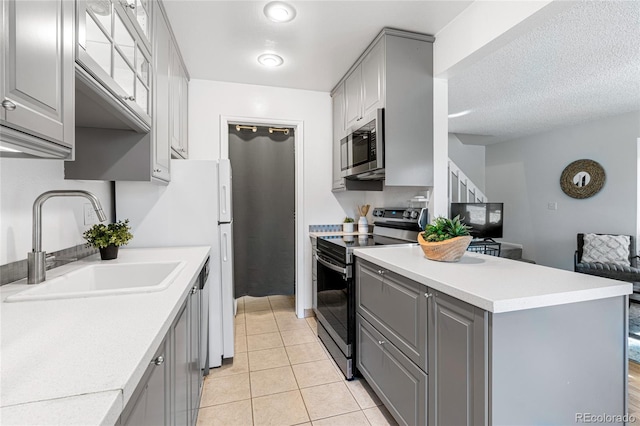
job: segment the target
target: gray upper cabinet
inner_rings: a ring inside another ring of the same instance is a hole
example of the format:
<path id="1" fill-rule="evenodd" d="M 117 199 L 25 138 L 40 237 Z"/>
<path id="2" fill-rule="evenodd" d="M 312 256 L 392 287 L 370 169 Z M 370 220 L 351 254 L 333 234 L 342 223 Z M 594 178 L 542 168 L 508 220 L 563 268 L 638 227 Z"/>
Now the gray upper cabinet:
<path id="1" fill-rule="evenodd" d="M 345 128 L 350 132 L 365 124 L 362 120 L 373 115 L 378 108 L 384 108 L 385 74 L 384 51 L 385 39 L 383 38 L 378 41 L 364 57 L 361 62 L 346 79 L 344 83 L 346 96 L 345 106 L 346 110 Z"/>
<path id="2" fill-rule="evenodd" d="M 77 0 L 77 43 L 76 60 L 83 70 L 95 80 L 95 84 L 91 85 L 91 80 L 86 79 L 88 85 L 102 97 L 109 96 L 101 89 L 105 90 L 125 108 L 124 113 L 135 114 L 133 121 L 142 120 L 142 129 L 148 131 L 151 124 L 151 74 L 150 70 L 151 56 L 148 45 L 136 29 L 125 8 L 120 2 L 85 0 Z M 117 108 L 119 104 L 111 104 Z"/>
<path id="3" fill-rule="evenodd" d="M 0 79 L 0 96 L 2 108 L 0 108 L 0 139 L 5 147 L 19 151 L 16 155 L 27 154 L 53 158 L 71 158 L 74 142 L 74 110 L 73 3 L 61 0 L 35 1 L 4 0 L 1 7 L 2 19 L 2 75 Z"/>
<path id="4" fill-rule="evenodd" d="M 385 96 L 385 65 L 384 61 L 385 39 L 381 38 L 374 46 L 362 62 L 362 113 L 363 117 L 370 117 L 378 109 L 384 107 Z"/>
<path id="5" fill-rule="evenodd" d="M 170 133 L 171 153 L 174 158 L 188 158 L 188 121 L 188 79 L 187 74 L 182 62 L 179 51 L 175 45 L 173 45 L 171 51 L 170 80 Z"/>
<path id="6" fill-rule="evenodd" d="M 351 129 L 359 123 L 363 119 L 362 98 L 362 71 L 361 66 L 358 66 L 346 79 L 344 83 L 345 99 L 345 129 Z"/>
<path id="7" fill-rule="evenodd" d="M 152 0 L 120 0 L 123 7 L 129 19 L 136 28 L 138 32 L 142 37 L 141 41 L 146 45 L 150 51 L 151 45 L 151 12 Z"/>
<path id="8" fill-rule="evenodd" d="M 341 85 L 334 91 L 332 99 L 333 111 L 333 117 L 332 162 L 333 168 L 332 177 L 332 191 L 340 191 L 345 189 L 345 180 L 341 174 L 341 139 L 345 137 L 346 133 L 345 128 L 345 85 Z"/>
<path id="9" fill-rule="evenodd" d="M 188 112 L 187 108 L 188 76 L 161 2 L 136 1 L 135 8 L 127 7 L 127 3 L 98 2 L 79 0 L 84 6 L 84 28 L 93 27 L 93 37 L 86 36 L 86 49 L 79 48 L 87 63 L 102 61 L 97 72 L 102 73 L 105 80 L 111 78 L 107 70 L 117 77 L 114 81 L 126 82 L 135 95 L 126 101 L 127 107 L 107 89 L 95 83 L 95 79 L 84 69 L 77 73 L 76 100 L 83 103 L 75 117 L 83 116 L 82 123 L 76 127 L 75 161 L 65 162 L 65 179 L 125 181 L 150 181 L 162 184 L 170 182 L 170 162 L 174 140 L 181 158 L 186 158 Z M 136 123 L 129 104 L 140 110 L 148 108 L 151 126 L 140 120 Z M 142 21 L 145 27 L 130 16 L 132 10 L 144 10 Z M 151 32 L 151 56 L 146 51 L 146 38 L 142 31 Z M 121 67 L 116 65 L 120 54 L 126 54 Z M 89 43 L 99 36 L 103 38 L 103 43 Z M 106 29 L 110 24 L 114 28 L 110 34 Z M 119 113 L 126 109 L 130 114 Z"/>
<path id="10" fill-rule="evenodd" d="M 153 148 L 153 165 L 152 174 L 155 178 L 166 181 L 170 180 L 170 165 L 171 89 L 171 80 L 172 50 L 175 49 L 167 21 L 163 9 L 159 6 L 153 16 L 154 51 L 153 52 L 155 73 L 154 74 L 154 116 L 152 132 Z"/>
<path id="11" fill-rule="evenodd" d="M 378 109 L 384 109 L 384 178 L 386 186 L 433 186 L 433 36 L 385 28 L 371 43 L 333 90 L 332 95 L 344 85 L 345 130 L 349 134 L 374 118 Z"/>

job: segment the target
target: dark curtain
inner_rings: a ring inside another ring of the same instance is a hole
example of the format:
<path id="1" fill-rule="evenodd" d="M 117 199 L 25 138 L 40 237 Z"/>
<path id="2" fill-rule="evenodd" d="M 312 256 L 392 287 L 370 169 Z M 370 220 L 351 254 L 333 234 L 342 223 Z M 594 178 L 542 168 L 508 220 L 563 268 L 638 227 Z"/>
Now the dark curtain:
<path id="1" fill-rule="evenodd" d="M 295 191 L 294 130 L 290 128 L 288 136 L 278 132 L 269 133 L 269 127 L 258 127 L 257 133 L 250 130 L 237 130 L 235 125 L 229 125 L 229 155 L 232 171 L 234 270 L 235 297 L 246 295 L 257 297 L 276 294 L 285 295 L 294 294 L 295 282 Z"/>

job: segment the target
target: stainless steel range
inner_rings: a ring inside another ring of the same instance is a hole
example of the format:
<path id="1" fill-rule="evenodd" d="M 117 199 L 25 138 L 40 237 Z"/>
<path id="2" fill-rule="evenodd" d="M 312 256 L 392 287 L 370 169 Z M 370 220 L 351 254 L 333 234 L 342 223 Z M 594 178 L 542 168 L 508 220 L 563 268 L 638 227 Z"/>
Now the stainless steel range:
<path id="1" fill-rule="evenodd" d="M 354 374 L 353 366 L 355 334 L 355 282 L 353 274 L 353 250 L 357 248 L 396 245 L 417 244 L 417 236 L 428 220 L 427 208 L 374 208 L 374 226 L 372 235 L 337 236 L 319 237 L 317 241 L 317 305 L 318 335 L 321 340 L 347 379 L 352 379 Z"/>

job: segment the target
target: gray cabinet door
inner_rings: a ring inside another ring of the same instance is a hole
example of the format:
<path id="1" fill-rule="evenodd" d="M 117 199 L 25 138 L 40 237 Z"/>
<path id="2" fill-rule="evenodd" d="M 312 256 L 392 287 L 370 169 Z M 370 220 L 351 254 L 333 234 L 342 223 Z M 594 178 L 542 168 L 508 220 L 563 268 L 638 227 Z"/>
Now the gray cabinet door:
<path id="1" fill-rule="evenodd" d="M 4 107 L 0 109 L 0 119 L 3 124 L 22 132 L 55 142 L 66 147 L 72 147 L 75 133 L 74 122 L 74 90 L 73 2 L 59 0 L 36 1 L 4 0 L 2 4 L 2 17 L 3 27 L 2 34 L 3 52 L 2 79 L 0 86 L 0 98 Z"/>
<path id="2" fill-rule="evenodd" d="M 344 84 L 345 90 L 345 128 L 350 129 L 362 120 L 362 70 L 360 65 L 347 77 Z"/>
<path id="3" fill-rule="evenodd" d="M 428 376 L 404 355 L 382 334 L 358 314 L 356 318 L 356 350 L 357 368 L 376 392 L 399 424 L 408 425 L 426 425 L 427 417 L 426 406 L 428 387 Z"/>
<path id="4" fill-rule="evenodd" d="M 153 34 L 153 59 L 155 67 L 154 80 L 153 119 L 152 137 L 153 155 L 153 177 L 166 181 L 170 181 L 170 113 L 171 109 L 170 82 L 170 71 L 173 42 L 169 28 L 160 3 L 155 3 L 153 14 L 154 29 Z"/>
<path id="5" fill-rule="evenodd" d="M 182 307 L 172 328 L 172 389 L 173 395 L 172 402 L 173 424 L 183 426 L 189 425 L 190 415 L 189 395 L 190 393 L 190 351 L 189 342 L 190 338 L 189 321 L 189 298 Z"/>
<path id="6" fill-rule="evenodd" d="M 181 86 L 180 95 L 180 119 L 181 133 L 180 135 L 181 139 L 180 153 L 183 158 L 188 158 L 188 150 L 189 146 L 188 139 L 188 84 L 189 82 L 186 71 L 182 66 L 181 62 L 180 73 L 180 88 Z"/>
<path id="7" fill-rule="evenodd" d="M 200 398 L 200 380 L 201 376 L 200 365 L 200 327 L 201 323 L 200 302 L 201 293 L 198 289 L 197 283 L 193 288 L 189 300 L 189 313 L 190 321 L 189 328 L 190 332 L 189 343 L 190 352 L 189 357 L 190 360 L 189 365 L 189 394 L 191 411 L 190 420 L 190 424 L 195 425 L 198 413 Z"/>
<path id="8" fill-rule="evenodd" d="M 169 362 L 167 358 L 169 354 L 168 347 L 168 340 L 165 339 L 152 359 L 131 399 L 123 411 L 121 424 L 125 426 L 157 426 L 170 424 L 168 413 L 168 401 L 170 393 L 168 384 L 169 370 Z"/>
<path id="9" fill-rule="evenodd" d="M 479 425 L 488 424 L 488 379 L 488 361 L 487 312 L 445 294 L 433 292 L 431 299 L 433 300 L 429 322 L 430 352 L 430 393 L 429 408 L 430 424 L 447 425 Z"/>
<path id="10" fill-rule="evenodd" d="M 345 88 L 344 84 L 339 86 L 334 93 L 332 100 L 333 114 L 333 141 L 332 146 L 333 158 L 332 162 L 333 168 L 333 177 L 332 190 L 345 190 L 345 181 L 341 174 L 341 139 L 346 135 L 345 126 Z"/>
<path id="11" fill-rule="evenodd" d="M 176 44 L 172 43 L 171 55 L 170 78 L 170 141 L 172 152 L 176 153 L 180 158 L 188 158 L 188 153 L 187 149 L 188 145 L 187 137 L 188 135 L 187 127 L 188 112 L 188 81 L 184 67 Z"/>
<path id="12" fill-rule="evenodd" d="M 365 117 L 370 116 L 376 109 L 384 107 L 385 75 L 385 39 L 383 36 L 362 61 L 363 108 L 363 113 Z"/>
<path id="13" fill-rule="evenodd" d="M 410 359 L 422 369 L 427 372 L 427 297 L 425 297 L 426 287 L 399 275 L 362 260 L 358 259 L 356 277 L 356 302 L 357 312 L 377 328 L 381 332 Z"/>

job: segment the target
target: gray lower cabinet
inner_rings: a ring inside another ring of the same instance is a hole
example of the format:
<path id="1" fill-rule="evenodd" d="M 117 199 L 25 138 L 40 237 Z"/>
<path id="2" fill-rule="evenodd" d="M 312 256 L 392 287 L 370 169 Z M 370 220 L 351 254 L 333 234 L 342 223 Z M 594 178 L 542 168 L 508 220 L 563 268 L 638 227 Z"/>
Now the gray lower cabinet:
<path id="1" fill-rule="evenodd" d="M 120 424 L 133 426 L 146 425 L 154 426 L 165 425 L 176 425 L 193 426 L 197 422 L 203 378 L 200 367 L 201 339 L 200 329 L 202 322 L 202 315 L 208 315 L 200 309 L 200 301 L 201 293 L 198 289 L 199 280 L 196 280 L 159 348 L 150 360 L 148 366 L 131 398 L 120 416 Z"/>
<path id="2" fill-rule="evenodd" d="M 381 399 L 398 423 L 405 425 L 426 425 L 426 404 L 428 389 L 428 378 L 426 373 L 419 368 L 382 334 L 358 314 L 356 320 L 356 340 L 357 368 Z"/>
<path id="3" fill-rule="evenodd" d="M 189 401 L 190 387 L 189 355 L 190 351 L 190 332 L 189 328 L 190 322 L 189 314 L 190 314 L 189 298 L 182 307 L 178 316 L 172 327 L 172 390 L 173 394 L 172 403 L 173 420 L 172 424 L 185 426 L 189 425 L 190 409 Z"/>
<path id="4" fill-rule="evenodd" d="M 356 368 L 366 379 L 394 417 L 400 424 L 415 425 L 475 425 L 488 424 L 488 336 L 488 316 L 487 312 L 416 282 L 358 258 L 356 262 Z"/>
<path id="5" fill-rule="evenodd" d="M 2 57 L 0 77 L 0 139 L 5 147 L 14 149 L 19 152 L 10 154 L 18 157 L 21 153 L 52 158 L 71 158 L 75 131 L 74 100 L 74 56 L 73 33 L 74 3 L 62 0 L 36 1 L 4 0 L 0 6 Z M 42 43 L 45 39 L 51 42 Z"/>
<path id="6" fill-rule="evenodd" d="M 123 411 L 121 418 L 121 424 L 124 426 L 156 426 L 165 424 L 169 408 L 168 399 L 167 386 L 169 379 L 169 370 L 170 362 L 168 358 L 169 353 L 168 346 L 168 340 L 166 337 L 150 362 L 142 378 L 130 401 Z"/>
<path id="7" fill-rule="evenodd" d="M 201 320 L 202 316 L 200 299 L 201 293 L 198 289 L 197 284 L 192 287 L 190 296 L 188 300 L 190 321 L 189 330 L 190 334 L 189 341 L 189 407 L 191 424 L 195 424 L 197 418 L 200 401 L 200 391 L 203 380 L 202 373 L 200 369 L 200 360 L 201 330 L 202 322 Z"/>
<path id="8" fill-rule="evenodd" d="M 172 326 L 172 388 L 173 396 L 172 401 L 173 425 L 195 425 L 197 418 L 200 400 L 200 392 L 202 381 L 200 366 L 200 327 L 202 323 L 200 307 L 200 293 L 198 289 L 198 281 L 192 287 L 189 295 Z"/>
<path id="9" fill-rule="evenodd" d="M 440 292 L 432 291 L 431 302 L 432 314 L 429 319 L 429 346 L 430 350 L 429 369 L 431 377 L 429 407 L 429 423 L 436 425 L 477 425 L 488 424 L 488 407 L 487 403 L 488 385 L 486 378 L 488 374 L 488 339 L 487 335 L 488 313 L 485 311 Z"/>

